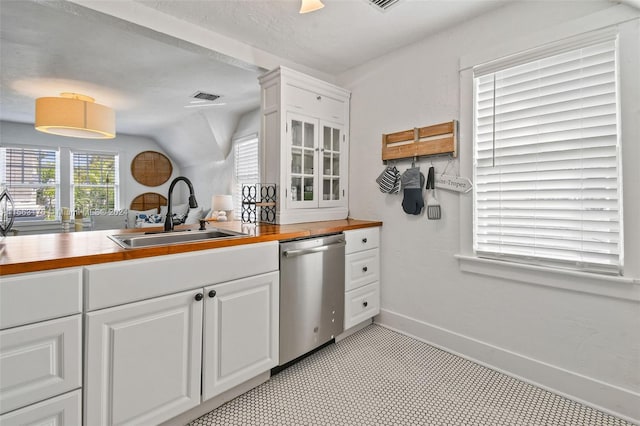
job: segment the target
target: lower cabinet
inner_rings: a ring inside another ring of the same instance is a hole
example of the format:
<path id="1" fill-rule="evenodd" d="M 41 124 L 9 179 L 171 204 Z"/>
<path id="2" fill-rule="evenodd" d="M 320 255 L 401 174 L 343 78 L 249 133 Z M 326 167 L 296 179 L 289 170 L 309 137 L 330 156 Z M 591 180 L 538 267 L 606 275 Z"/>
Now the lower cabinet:
<path id="1" fill-rule="evenodd" d="M 200 404 L 200 383 L 203 303 L 201 290 L 193 290 L 96 311 L 86 314 L 85 411 L 85 425 L 157 424 Z"/>
<path id="2" fill-rule="evenodd" d="M 380 231 L 378 227 L 345 231 L 346 246 L 345 251 L 345 306 L 344 329 L 347 330 L 377 315 L 380 310 Z"/>
<path id="3" fill-rule="evenodd" d="M 77 426 L 81 425 L 81 390 L 79 389 L 14 411 L 0 416 L 0 425 L 5 426 Z"/>
<path id="4" fill-rule="evenodd" d="M 274 272 L 205 288 L 206 301 L 205 305 L 203 351 L 203 401 L 220 394 L 270 369 L 278 364 L 279 296 L 279 272 Z"/>
<path id="5" fill-rule="evenodd" d="M 279 272 L 272 272 L 197 289 L 86 313 L 85 412 L 85 424 L 93 426 L 123 424 L 157 424 L 182 413 L 206 400 L 250 379 L 278 364 L 278 324 Z"/>

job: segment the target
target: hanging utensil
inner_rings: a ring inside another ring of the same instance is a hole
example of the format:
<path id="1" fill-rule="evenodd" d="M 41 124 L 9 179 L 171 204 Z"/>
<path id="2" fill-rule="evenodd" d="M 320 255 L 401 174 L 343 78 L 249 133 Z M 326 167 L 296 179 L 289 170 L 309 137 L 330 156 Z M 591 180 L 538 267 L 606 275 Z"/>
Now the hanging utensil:
<path id="1" fill-rule="evenodd" d="M 426 188 L 428 190 L 427 199 L 427 218 L 431 220 L 437 220 L 441 219 L 441 208 L 437 199 L 435 195 L 435 170 L 433 166 L 429 168 L 427 181 Z"/>

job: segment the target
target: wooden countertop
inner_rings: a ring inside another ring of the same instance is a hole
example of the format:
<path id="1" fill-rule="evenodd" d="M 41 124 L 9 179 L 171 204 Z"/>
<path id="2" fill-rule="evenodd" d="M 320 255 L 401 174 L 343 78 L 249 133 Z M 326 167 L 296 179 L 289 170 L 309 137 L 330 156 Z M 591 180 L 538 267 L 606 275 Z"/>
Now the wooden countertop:
<path id="1" fill-rule="evenodd" d="M 7 237 L 0 241 L 0 275 L 40 271 L 157 256 L 261 242 L 286 240 L 370 227 L 382 226 L 382 222 L 351 219 L 315 222 L 286 225 L 273 225 L 267 224 L 247 225 L 237 221 L 227 222 L 212 222 L 207 225 L 208 229 L 213 227 L 250 234 L 245 237 L 185 243 L 130 249 L 124 249 L 108 238 L 108 235 L 131 232 L 135 233 L 159 230 L 155 228 L 78 232 Z M 197 229 L 199 226 L 183 226 L 175 229 Z"/>

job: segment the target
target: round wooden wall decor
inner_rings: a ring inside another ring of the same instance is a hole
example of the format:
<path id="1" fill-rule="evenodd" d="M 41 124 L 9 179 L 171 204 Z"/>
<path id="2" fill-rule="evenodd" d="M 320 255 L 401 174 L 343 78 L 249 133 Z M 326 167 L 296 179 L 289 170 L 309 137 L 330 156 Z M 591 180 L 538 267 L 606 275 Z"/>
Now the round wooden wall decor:
<path id="1" fill-rule="evenodd" d="M 147 186 L 158 186 L 166 182 L 170 177 L 172 173 L 172 166 L 171 162 L 164 154 L 153 151 L 144 151 L 135 156 L 131 164 L 131 173 L 135 180 L 140 183 Z"/>
<path id="2" fill-rule="evenodd" d="M 151 192 L 146 192 L 135 197 L 132 201 L 130 205 L 130 209 L 135 210 L 142 211 L 152 209 L 154 208 L 159 210 L 160 206 L 167 206 L 167 198 L 160 194 Z"/>

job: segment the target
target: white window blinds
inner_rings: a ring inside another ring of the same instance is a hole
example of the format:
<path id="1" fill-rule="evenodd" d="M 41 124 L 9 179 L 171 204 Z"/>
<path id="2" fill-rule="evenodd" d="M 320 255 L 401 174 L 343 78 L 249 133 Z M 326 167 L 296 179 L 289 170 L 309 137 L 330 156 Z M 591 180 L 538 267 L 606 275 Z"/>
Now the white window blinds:
<path id="1" fill-rule="evenodd" d="M 236 185 L 234 197 L 235 210 L 234 214 L 236 218 L 241 218 L 242 184 L 254 184 L 258 183 L 260 179 L 259 168 L 259 148 L 257 136 L 252 136 L 236 142 L 234 146 L 235 168 L 235 179 Z"/>
<path id="2" fill-rule="evenodd" d="M 475 142 L 474 235 L 474 249 L 478 255 L 545 264 L 552 263 L 590 271 L 620 273 L 622 267 L 621 180 L 619 152 L 616 59 L 616 41 L 605 41 L 517 64 L 482 72 L 474 70 Z"/>
<path id="3" fill-rule="evenodd" d="M 119 180 L 118 155 L 112 154 L 72 152 L 71 170 L 72 186 L 71 196 L 72 204 L 76 212 L 81 212 L 87 216 L 96 210 L 113 210 L 119 208 Z"/>
<path id="4" fill-rule="evenodd" d="M 55 220 L 59 201 L 59 164 L 58 151 L 54 149 L 4 147 L 0 149 L 0 183 L 5 184 L 15 203 L 15 221 L 51 220 Z"/>

